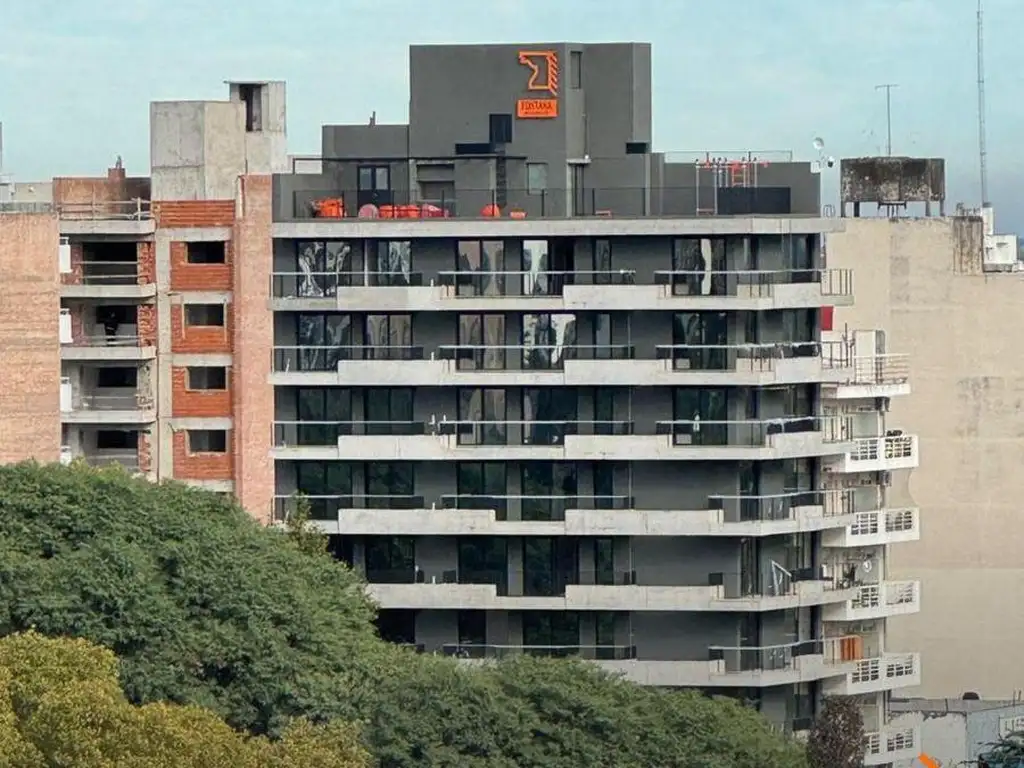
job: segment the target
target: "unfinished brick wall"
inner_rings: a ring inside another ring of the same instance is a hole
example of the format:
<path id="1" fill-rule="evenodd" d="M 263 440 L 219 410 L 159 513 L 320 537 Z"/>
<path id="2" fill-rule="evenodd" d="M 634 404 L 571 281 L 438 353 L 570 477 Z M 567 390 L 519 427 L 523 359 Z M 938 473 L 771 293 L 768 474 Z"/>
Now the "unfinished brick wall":
<path id="1" fill-rule="evenodd" d="M 233 476 L 233 453 L 235 440 L 233 430 L 228 432 L 228 451 L 222 454 L 210 453 L 190 453 L 188 449 L 188 441 L 187 430 L 178 430 L 173 433 L 173 473 L 175 478 L 197 480 L 231 480 Z"/>
<path id="2" fill-rule="evenodd" d="M 148 473 L 153 471 L 153 464 L 152 437 L 148 431 L 143 431 L 139 433 L 138 446 L 138 460 L 140 473 Z"/>
<path id="3" fill-rule="evenodd" d="M 138 243 L 137 250 L 138 274 L 138 284 L 143 285 L 152 283 L 156 281 L 156 271 L 155 244 L 150 241 L 143 241 Z"/>
<path id="4" fill-rule="evenodd" d="M 235 218 L 235 200 L 189 200 L 187 201 L 161 201 L 153 203 L 153 212 L 159 228 L 166 228 L 231 227 Z"/>
<path id="5" fill-rule="evenodd" d="M 187 367 L 172 367 L 172 413 L 174 417 L 228 417 L 232 416 L 231 367 L 227 368 L 227 390 L 189 390 Z"/>
<path id="6" fill-rule="evenodd" d="M 184 305 L 176 304 L 171 306 L 172 353 L 228 353 L 232 352 L 233 304 L 229 302 L 225 307 L 225 325 L 221 327 L 192 326 L 186 328 L 184 324 Z"/>
<path id="7" fill-rule="evenodd" d="M 140 346 L 155 346 L 157 342 L 157 310 L 155 304 L 143 304 L 138 307 L 137 316 L 137 322 L 138 334 L 140 338 Z"/>
<path id="8" fill-rule="evenodd" d="M 149 201 L 151 187 L 149 177 L 128 177 L 124 168 L 109 168 L 106 177 L 55 177 L 52 182 L 52 194 L 54 203 L 63 208 L 68 215 L 87 218 L 93 215 L 127 215 L 135 209 L 129 202 L 138 199 Z"/>
<path id="9" fill-rule="evenodd" d="M 225 264 L 189 264 L 187 254 L 189 245 L 184 242 L 171 242 L 170 247 L 171 291 L 227 291 L 232 289 L 231 242 L 225 243 Z"/>
<path id="10" fill-rule="evenodd" d="M 273 344 L 273 314 L 267 308 L 267 292 L 273 265 L 271 201 L 271 176 L 242 177 L 241 216 L 234 226 L 234 341 L 233 394 L 235 437 L 235 495 L 250 515 L 264 522 L 270 522 L 275 488 L 274 462 L 271 457 L 272 424 L 274 417 L 274 391 L 268 384 Z"/>
<path id="11" fill-rule="evenodd" d="M 60 298 L 57 250 L 59 241 L 58 218 L 49 214 L 0 214 L 0 349 L 5 364 L 0 367 L 0 463 L 33 459 L 43 462 L 54 462 L 60 459 L 61 423 L 59 394 L 61 366 L 59 336 Z"/>
<path id="12" fill-rule="evenodd" d="M 84 342 L 85 338 L 84 326 L 82 314 L 84 307 L 80 306 L 71 307 L 70 317 L 71 319 L 71 329 L 72 339 L 75 344 Z"/>

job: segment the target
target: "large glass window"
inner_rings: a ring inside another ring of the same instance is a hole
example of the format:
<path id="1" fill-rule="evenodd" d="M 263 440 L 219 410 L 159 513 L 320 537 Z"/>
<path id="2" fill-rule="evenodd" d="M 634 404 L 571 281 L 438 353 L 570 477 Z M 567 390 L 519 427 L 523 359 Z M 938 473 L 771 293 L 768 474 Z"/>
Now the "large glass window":
<path id="1" fill-rule="evenodd" d="M 549 242 L 545 240 L 525 240 L 522 244 L 522 293 L 526 296 L 557 296 L 561 295 L 565 280 L 565 273 L 553 270 L 549 253 Z"/>
<path id="2" fill-rule="evenodd" d="M 710 312 L 684 312 L 673 315 L 673 361 L 676 369 L 711 370 L 725 370 L 728 364 L 728 350 L 724 348 L 728 343 L 728 318 L 726 313 Z"/>
<path id="3" fill-rule="evenodd" d="M 560 369 L 576 342 L 576 320 L 573 314 L 523 314 L 522 322 L 523 368 L 535 370 L 542 369 Z"/>
<path id="4" fill-rule="evenodd" d="M 353 268 L 352 249 L 348 241 L 299 241 L 296 245 L 296 274 L 280 276 L 287 290 L 282 295 L 316 298 L 336 296 L 338 286 L 346 286 L 351 284 L 351 273 Z M 294 279 L 296 291 L 292 293 L 288 285 Z"/>
<path id="5" fill-rule="evenodd" d="M 474 388 L 458 390 L 458 443 L 466 445 L 505 445 L 508 441 L 507 408 L 506 393 L 504 389 L 488 389 Z"/>
<path id="6" fill-rule="evenodd" d="M 596 659 L 612 659 L 616 657 L 615 648 L 617 644 L 617 635 L 616 630 L 618 618 L 616 614 L 611 612 L 596 612 L 595 617 L 595 639 L 597 647 Z"/>
<path id="7" fill-rule="evenodd" d="M 593 280 L 594 284 L 610 284 L 612 281 L 612 260 L 613 254 L 611 240 L 604 238 L 598 238 L 593 241 Z"/>
<path id="8" fill-rule="evenodd" d="M 408 462 L 369 462 L 364 465 L 366 501 L 367 508 L 393 508 L 406 498 L 413 496 L 415 483 L 414 463 Z"/>
<path id="9" fill-rule="evenodd" d="M 502 537 L 493 537 L 479 536 L 459 538 L 457 543 L 458 557 L 458 582 L 469 584 L 498 584 L 498 594 L 507 596 L 508 572 L 506 539 Z"/>
<path id="10" fill-rule="evenodd" d="M 462 370 L 503 370 L 506 366 L 506 324 L 504 315 L 496 314 L 459 314 L 458 319 L 458 340 L 459 350 L 457 362 L 458 368 Z"/>
<path id="11" fill-rule="evenodd" d="M 674 419 L 676 423 L 675 434 L 678 441 L 698 445 L 723 445 L 728 444 L 729 433 L 728 392 L 725 388 L 703 388 L 690 387 L 674 389 Z"/>
<path id="12" fill-rule="evenodd" d="M 593 583 L 600 585 L 613 585 L 617 584 L 615 569 L 615 543 L 613 538 L 594 538 L 593 543 L 594 566 L 595 570 Z"/>
<path id="13" fill-rule="evenodd" d="M 459 508 L 475 509 L 482 508 L 495 509 L 499 520 L 506 519 L 508 499 L 507 494 L 507 464 L 503 462 L 459 462 L 456 467 L 458 503 Z"/>
<path id="14" fill-rule="evenodd" d="M 319 520 L 336 520 L 340 508 L 352 507 L 352 469 L 350 464 L 341 462 L 313 461 L 300 461 L 295 463 L 296 490 L 305 497 L 310 506 L 311 518 Z"/>
<path id="15" fill-rule="evenodd" d="M 381 610 L 377 616 L 376 624 L 380 637 L 387 642 L 402 645 L 411 645 L 415 643 L 416 610 Z"/>
<path id="16" fill-rule="evenodd" d="M 522 539 L 523 553 L 523 587 L 525 596 L 557 596 L 564 595 L 566 585 L 578 583 L 578 558 L 577 543 L 575 539 L 539 537 L 531 537 Z"/>
<path id="17" fill-rule="evenodd" d="M 611 509 L 616 507 L 615 490 L 615 477 L 616 463 L 604 461 L 592 462 L 592 468 L 594 500 L 594 508 L 599 509 Z M 626 472 L 630 471 L 627 466 Z"/>
<path id="18" fill-rule="evenodd" d="M 819 340 L 817 310 L 783 310 L 778 313 L 770 313 L 767 322 L 771 323 L 778 322 L 778 315 L 781 314 L 781 322 L 784 340 L 798 345 L 792 349 L 791 354 L 805 356 L 813 356 L 817 354 L 817 347 L 812 343 Z"/>
<path id="19" fill-rule="evenodd" d="M 487 612 L 482 610 L 463 610 L 458 612 L 457 620 L 458 626 L 458 641 L 460 646 L 473 645 L 486 645 L 486 620 Z"/>
<path id="20" fill-rule="evenodd" d="M 350 359 L 353 347 L 353 319 L 351 315 L 336 313 L 298 313 L 296 322 L 297 344 L 299 348 L 296 362 L 299 371 L 320 371 L 325 372 L 336 371 L 340 361 Z"/>
<path id="21" fill-rule="evenodd" d="M 566 656 L 578 654 L 580 637 L 579 615 L 572 612 L 523 612 L 521 616 L 522 623 L 523 645 L 529 648 L 533 648 L 532 652 L 541 655 Z"/>
<path id="22" fill-rule="evenodd" d="M 457 294 L 464 296 L 505 296 L 505 257 L 503 240 L 464 240 L 457 243 Z"/>
<path id="23" fill-rule="evenodd" d="M 368 277 L 368 284 L 379 286 L 412 286 L 412 250 L 410 241 L 377 241 L 371 252 L 373 256 Z"/>
<path id="24" fill-rule="evenodd" d="M 594 433 L 598 435 L 606 435 L 621 434 L 626 427 L 616 420 L 615 409 L 615 390 L 608 388 L 594 388 L 591 395 L 594 411 Z"/>
<path id="25" fill-rule="evenodd" d="M 411 359 L 412 337 L 412 315 L 372 314 L 366 316 L 364 339 L 366 360 L 402 360 Z"/>
<path id="26" fill-rule="evenodd" d="M 522 389 L 522 413 L 524 422 L 522 436 L 523 443 L 535 445 L 559 445 L 564 443 L 566 434 L 574 431 L 578 417 L 578 395 L 574 388 L 563 388 L 544 387 Z"/>
<path id="27" fill-rule="evenodd" d="M 393 434 L 409 434 L 410 425 L 414 422 L 414 390 L 410 388 L 367 388 L 365 392 L 364 410 L 366 434 L 388 435 Z"/>
<path id="28" fill-rule="evenodd" d="M 611 315 L 607 313 L 597 313 L 593 315 L 594 347 L 594 359 L 611 359 L 615 356 L 612 347 L 613 329 Z"/>
<path id="29" fill-rule="evenodd" d="M 301 387 L 295 389 L 295 410 L 297 419 L 295 444 L 302 446 L 320 446 L 336 444 L 339 436 L 350 432 L 352 420 L 352 395 L 350 389 L 325 387 L 309 388 Z"/>
<path id="30" fill-rule="evenodd" d="M 523 462 L 521 469 L 522 519 L 542 521 L 563 519 L 566 508 L 577 503 L 576 499 L 578 491 L 576 464 L 569 462 L 541 462 Z"/>
<path id="31" fill-rule="evenodd" d="M 406 536 L 367 536 L 365 540 L 366 578 L 369 583 L 413 583 L 416 577 L 415 548 L 415 538 Z"/>
<path id="32" fill-rule="evenodd" d="M 726 267 L 725 240 L 721 238 L 677 238 L 673 240 L 672 261 L 672 281 L 674 295 L 725 295 L 728 288 L 725 271 Z"/>

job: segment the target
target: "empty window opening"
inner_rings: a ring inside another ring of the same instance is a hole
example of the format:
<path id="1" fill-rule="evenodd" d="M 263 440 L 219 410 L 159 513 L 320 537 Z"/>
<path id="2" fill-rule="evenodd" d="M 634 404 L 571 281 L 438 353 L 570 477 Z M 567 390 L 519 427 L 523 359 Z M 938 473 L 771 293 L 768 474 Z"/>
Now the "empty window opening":
<path id="1" fill-rule="evenodd" d="M 188 430 L 187 434 L 190 453 L 227 453 L 227 430 Z"/>
<path id="2" fill-rule="evenodd" d="M 225 306 L 222 304 L 188 304 L 184 306 L 185 318 L 185 325 L 191 327 L 195 326 L 206 327 L 223 327 L 225 324 Z"/>
<path id="3" fill-rule="evenodd" d="M 257 84 L 242 84 L 238 85 L 240 99 L 245 104 L 245 128 L 247 132 L 258 132 L 263 130 L 262 123 L 262 86 Z"/>
<path id="4" fill-rule="evenodd" d="M 107 367 L 102 367 L 97 370 L 96 383 L 96 388 L 114 388 L 133 389 L 137 388 L 138 378 L 138 369 L 135 367 L 123 366 L 111 366 Z"/>
<path id="5" fill-rule="evenodd" d="M 511 113 L 495 113 L 489 115 L 489 139 L 491 144 L 504 144 L 511 143 L 513 139 L 513 122 Z"/>
<path id="6" fill-rule="evenodd" d="M 200 241 L 186 243 L 187 257 L 188 264 L 224 264 L 226 261 L 226 243 L 222 241 Z"/>
<path id="7" fill-rule="evenodd" d="M 139 433 L 137 430 L 98 430 L 96 433 L 96 446 L 97 450 L 119 450 L 132 451 L 138 449 Z"/>
<path id="8" fill-rule="evenodd" d="M 127 262 L 134 263 L 138 261 L 138 244 L 134 242 L 107 242 L 95 243 L 83 243 L 82 248 L 82 259 L 84 263 L 93 262 Z"/>
<path id="9" fill-rule="evenodd" d="M 187 371 L 187 390 L 213 390 L 222 391 L 227 389 L 227 368 L 222 366 L 216 367 L 209 366 L 189 367 Z"/>
<path id="10" fill-rule="evenodd" d="M 570 51 L 570 77 L 572 89 L 582 89 L 582 63 L 583 55 L 582 51 Z"/>

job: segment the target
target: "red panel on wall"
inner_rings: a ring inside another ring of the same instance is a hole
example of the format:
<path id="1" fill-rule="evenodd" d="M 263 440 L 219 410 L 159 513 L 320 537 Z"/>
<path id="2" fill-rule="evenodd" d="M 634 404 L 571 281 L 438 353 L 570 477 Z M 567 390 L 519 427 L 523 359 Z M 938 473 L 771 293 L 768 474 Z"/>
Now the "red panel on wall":
<path id="1" fill-rule="evenodd" d="M 834 307 L 831 306 L 821 307 L 821 327 L 822 331 L 833 331 L 834 313 Z"/>

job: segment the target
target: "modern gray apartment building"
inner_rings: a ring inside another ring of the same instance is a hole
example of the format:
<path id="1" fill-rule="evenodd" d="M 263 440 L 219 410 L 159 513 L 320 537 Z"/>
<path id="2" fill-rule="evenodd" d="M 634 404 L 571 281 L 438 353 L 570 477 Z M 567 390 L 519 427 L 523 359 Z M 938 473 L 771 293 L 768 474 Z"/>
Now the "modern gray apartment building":
<path id="1" fill-rule="evenodd" d="M 872 338 L 822 340 L 833 308 L 853 302 L 853 273 L 826 268 L 823 235 L 842 228 L 842 220 L 821 216 L 818 175 L 781 153 L 663 155 L 651 147 L 651 50 L 647 44 L 551 44 L 412 47 L 409 125 L 324 126 L 319 172 L 273 176 L 274 462 L 279 520 L 303 493 L 337 554 L 365 575 L 381 608 L 380 633 L 396 642 L 472 660 L 523 652 L 584 656 L 646 685 L 694 687 L 743 698 L 792 731 L 807 728 L 823 693 L 859 696 L 874 740 L 869 763 L 888 763 L 899 750 L 886 747 L 885 692 L 920 679 L 918 657 L 885 649 L 884 618 L 918 599 L 888 600 L 881 564 L 890 535 L 916 536 L 916 512 L 902 528 L 888 528 L 884 494 L 891 472 L 917 462 L 883 427 L 886 398 L 908 388 Z M 877 415 L 867 445 L 852 412 Z"/>

